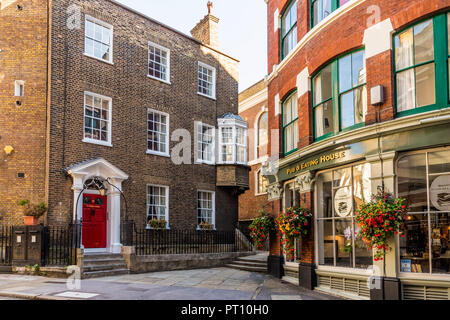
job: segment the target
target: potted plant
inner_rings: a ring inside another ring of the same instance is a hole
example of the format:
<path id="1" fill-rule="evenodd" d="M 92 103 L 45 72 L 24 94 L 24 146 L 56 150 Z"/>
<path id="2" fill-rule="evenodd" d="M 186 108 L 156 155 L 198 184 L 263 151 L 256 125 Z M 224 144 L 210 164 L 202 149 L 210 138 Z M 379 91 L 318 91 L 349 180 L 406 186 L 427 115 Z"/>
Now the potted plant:
<path id="1" fill-rule="evenodd" d="M 212 230 L 214 229 L 214 225 L 205 221 L 202 221 L 199 226 L 200 229 L 203 230 Z"/>
<path id="2" fill-rule="evenodd" d="M 166 229 L 167 223 L 164 219 L 159 219 L 153 218 L 148 220 L 148 226 L 152 229 Z"/>
<path id="3" fill-rule="evenodd" d="M 32 226 L 37 225 L 39 221 L 39 218 L 44 215 L 47 211 L 48 209 L 45 203 L 42 202 L 38 204 L 33 204 L 28 200 L 20 200 L 18 204 L 20 206 L 23 208 L 24 222 L 25 225 Z"/>
<path id="4" fill-rule="evenodd" d="M 265 242 L 269 236 L 270 232 L 275 230 L 274 218 L 267 213 L 262 210 L 260 212 L 260 216 L 256 218 L 252 222 L 249 227 L 250 231 L 250 235 L 253 240 L 255 245 L 258 250 L 262 249 Z"/>
<path id="5" fill-rule="evenodd" d="M 374 195 L 369 203 L 363 204 L 357 212 L 356 222 L 361 229 L 358 234 L 369 247 L 375 250 L 374 259 L 376 261 L 383 260 L 386 252 L 391 250 L 388 244 L 388 239 L 395 235 L 400 233 L 404 229 L 407 207 L 405 204 L 406 200 L 402 198 L 394 198 L 392 194 L 381 191 Z"/>
<path id="6" fill-rule="evenodd" d="M 297 207 L 293 208 L 289 208 L 282 212 L 280 214 L 276 219 L 276 224 L 277 228 L 282 235 L 282 242 L 284 251 L 286 255 L 287 260 L 293 260 L 295 255 L 294 254 L 295 248 L 294 244 L 294 240 L 308 234 L 309 229 L 311 225 L 311 220 L 312 216 L 311 212 L 307 209 L 302 207 Z"/>

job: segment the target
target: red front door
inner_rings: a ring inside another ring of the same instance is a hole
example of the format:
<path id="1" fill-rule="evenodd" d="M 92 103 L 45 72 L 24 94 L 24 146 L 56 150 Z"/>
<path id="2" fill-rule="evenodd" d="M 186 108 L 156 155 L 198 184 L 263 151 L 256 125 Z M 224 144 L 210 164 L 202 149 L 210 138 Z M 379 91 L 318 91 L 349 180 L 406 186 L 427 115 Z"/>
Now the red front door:
<path id="1" fill-rule="evenodd" d="M 107 213 L 107 197 L 98 195 L 85 194 L 83 197 L 83 207 L 82 230 L 82 240 L 84 248 L 106 248 Z"/>

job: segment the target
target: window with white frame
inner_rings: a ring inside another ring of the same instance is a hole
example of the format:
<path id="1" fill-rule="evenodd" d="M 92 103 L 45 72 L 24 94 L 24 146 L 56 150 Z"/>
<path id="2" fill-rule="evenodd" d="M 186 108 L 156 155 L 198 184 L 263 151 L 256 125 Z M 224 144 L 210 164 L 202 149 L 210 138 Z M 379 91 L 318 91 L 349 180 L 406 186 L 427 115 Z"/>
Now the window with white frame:
<path id="1" fill-rule="evenodd" d="M 89 56 L 93 57 L 106 62 L 112 63 L 112 54 L 113 32 L 113 27 L 106 23 L 92 17 L 86 15 L 85 28 L 85 54 Z"/>
<path id="2" fill-rule="evenodd" d="M 215 225 L 215 193 L 207 191 L 198 191 L 198 225 L 208 224 Z"/>
<path id="3" fill-rule="evenodd" d="M 206 96 L 211 98 L 215 98 L 216 76 L 216 69 L 203 63 L 199 62 L 198 67 L 198 93 Z"/>
<path id="4" fill-rule="evenodd" d="M 215 134 L 215 127 L 199 122 L 197 122 L 196 125 L 197 147 L 197 157 L 196 155 L 197 162 L 202 163 L 213 164 L 215 160 L 214 156 Z"/>
<path id="5" fill-rule="evenodd" d="M 268 136 L 268 112 L 264 112 L 259 118 L 257 124 L 257 158 L 267 154 Z"/>
<path id="6" fill-rule="evenodd" d="M 16 80 L 15 83 L 15 95 L 16 97 L 20 97 L 24 96 L 24 81 L 20 80 Z"/>
<path id="7" fill-rule="evenodd" d="M 219 132 L 220 136 L 219 143 L 219 148 L 220 152 L 219 159 L 219 163 L 230 164 L 247 164 L 247 124 L 241 117 L 231 114 L 227 114 L 218 120 Z"/>
<path id="8" fill-rule="evenodd" d="M 165 113 L 157 111 L 152 109 L 148 109 L 148 117 L 147 121 L 148 127 L 147 149 L 147 153 L 168 156 L 169 154 L 169 115 Z"/>
<path id="9" fill-rule="evenodd" d="M 170 82 L 170 50 L 149 41 L 149 47 L 148 51 L 149 57 L 149 69 L 148 76 L 166 82 Z"/>
<path id="10" fill-rule="evenodd" d="M 260 168 L 260 170 L 256 172 L 256 183 L 257 187 L 256 188 L 257 194 L 263 194 L 267 193 L 268 181 L 268 179 L 262 174 L 262 170 Z"/>
<path id="11" fill-rule="evenodd" d="M 149 185 L 147 187 L 147 221 L 149 222 L 152 220 L 162 220 L 166 221 L 166 227 L 168 224 L 168 217 L 169 219 L 168 211 L 169 205 L 168 207 L 169 201 L 169 187 L 165 186 Z"/>
<path id="12" fill-rule="evenodd" d="M 84 141 L 87 142 L 109 145 L 111 144 L 111 106 L 112 102 L 111 98 L 88 92 L 85 92 L 84 107 Z"/>

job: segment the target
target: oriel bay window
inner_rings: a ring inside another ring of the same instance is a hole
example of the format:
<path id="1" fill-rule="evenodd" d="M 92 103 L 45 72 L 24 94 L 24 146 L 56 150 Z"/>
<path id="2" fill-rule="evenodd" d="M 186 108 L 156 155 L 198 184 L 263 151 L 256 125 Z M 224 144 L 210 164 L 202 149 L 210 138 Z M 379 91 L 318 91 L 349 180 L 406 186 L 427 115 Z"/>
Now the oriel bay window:
<path id="1" fill-rule="evenodd" d="M 298 123 L 298 103 L 297 92 L 294 92 L 284 101 L 282 107 L 282 111 L 283 115 L 282 120 L 283 132 L 282 130 L 283 138 L 283 153 L 286 155 L 291 153 L 297 150 L 299 132 Z"/>
<path id="2" fill-rule="evenodd" d="M 282 59 L 288 55 L 293 49 L 297 43 L 297 1 L 293 1 L 285 11 L 282 17 Z"/>
<path id="3" fill-rule="evenodd" d="M 450 148 L 413 152 L 400 157 L 397 164 L 398 172 L 398 197 L 406 198 L 409 211 L 406 222 L 406 228 L 405 237 L 399 237 L 400 253 L 400 272 L 411 273 L 450 274 L 450 165 Z"/>
<path id="4" fill-rule="evenodd" d="M 317 187 L 317 213 L 316 218 L 318 249 L 318 261 L 319 265 L 326 266 L 345 267 L 352 268 L 366 268 L 372 264 L 372 250 L 368 248 L 364 242 L 357 234 L 359 231 L 357 224 L 353 224 L 355 220 L 356 210 L 364 203 L 370 201 L 371 195 L 370 164 L 361 164 L 345 168 L 320 173 L 317 178 L 316 189 Z"/>
<path id="5" fill-rule="evenodd" d="M 448 43 L 449 18 L 449 14 L 442 14 L 435 17 L 416 24 L 400 32 L 394 36 L 394 55 L 395 61 L 394 65 L 395 73 L 396 103 L 398 115 L 401 116 L 447 107 L 449 102 L 449 59 L 450 51 Z"/>
<path id="6" fill-rule="evenodd" d="M 219 140 L 219 147 L 220 153 L 218 162 L 222 164 L 240 164 L 247 165 L 247 131 L 248 125 L 240 116 L 228 113 L 218 119 L 218 129 L 220 137 Z"/>
<path id="7" fill-rule="evenodd" d="M 360 127 L 364 124 L 367 111 L 366 66 L 365 65 L 365 54 L 364 50 L 359 50 L 336 60 L 322 69 L 313 79 L 314 134 L 316 139 L 323 139 L 344 130 L 349 130 Z"/>

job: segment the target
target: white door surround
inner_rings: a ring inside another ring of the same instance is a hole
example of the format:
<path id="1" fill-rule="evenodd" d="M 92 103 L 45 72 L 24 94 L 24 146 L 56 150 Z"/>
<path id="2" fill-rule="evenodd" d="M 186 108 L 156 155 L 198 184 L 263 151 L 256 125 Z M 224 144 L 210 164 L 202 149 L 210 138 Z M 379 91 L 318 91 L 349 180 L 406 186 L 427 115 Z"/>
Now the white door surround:
<path id="1" fill-rule="evenodd" d="M 73 218 L 76 222 L 82 220 L 82 197 L 81 193 L 97 193 L 92 190 L 84 190 L 84 183 L 88 180 L 94 177 L 100 177 L 104 179 L 109 179 L 110 182 L 120 190 L 122 190 L 122 182 L 128 179 L 129 176 L 103 158 L 96 158 L 69 167 L 66 171 L 73 179 L 73 183 L 72 187 L 74 200 Z M 107 193 L 107 247 L 104 249 L 93 249 L 99 251 L 115 253 L 121 253 L 121 249 L 122 245 L 120 241 L 120 220 L 121 194 L 118 190 L 106 183 L 108 188 Z M 78 208 L 75 207 L 78 199 Z"/>

